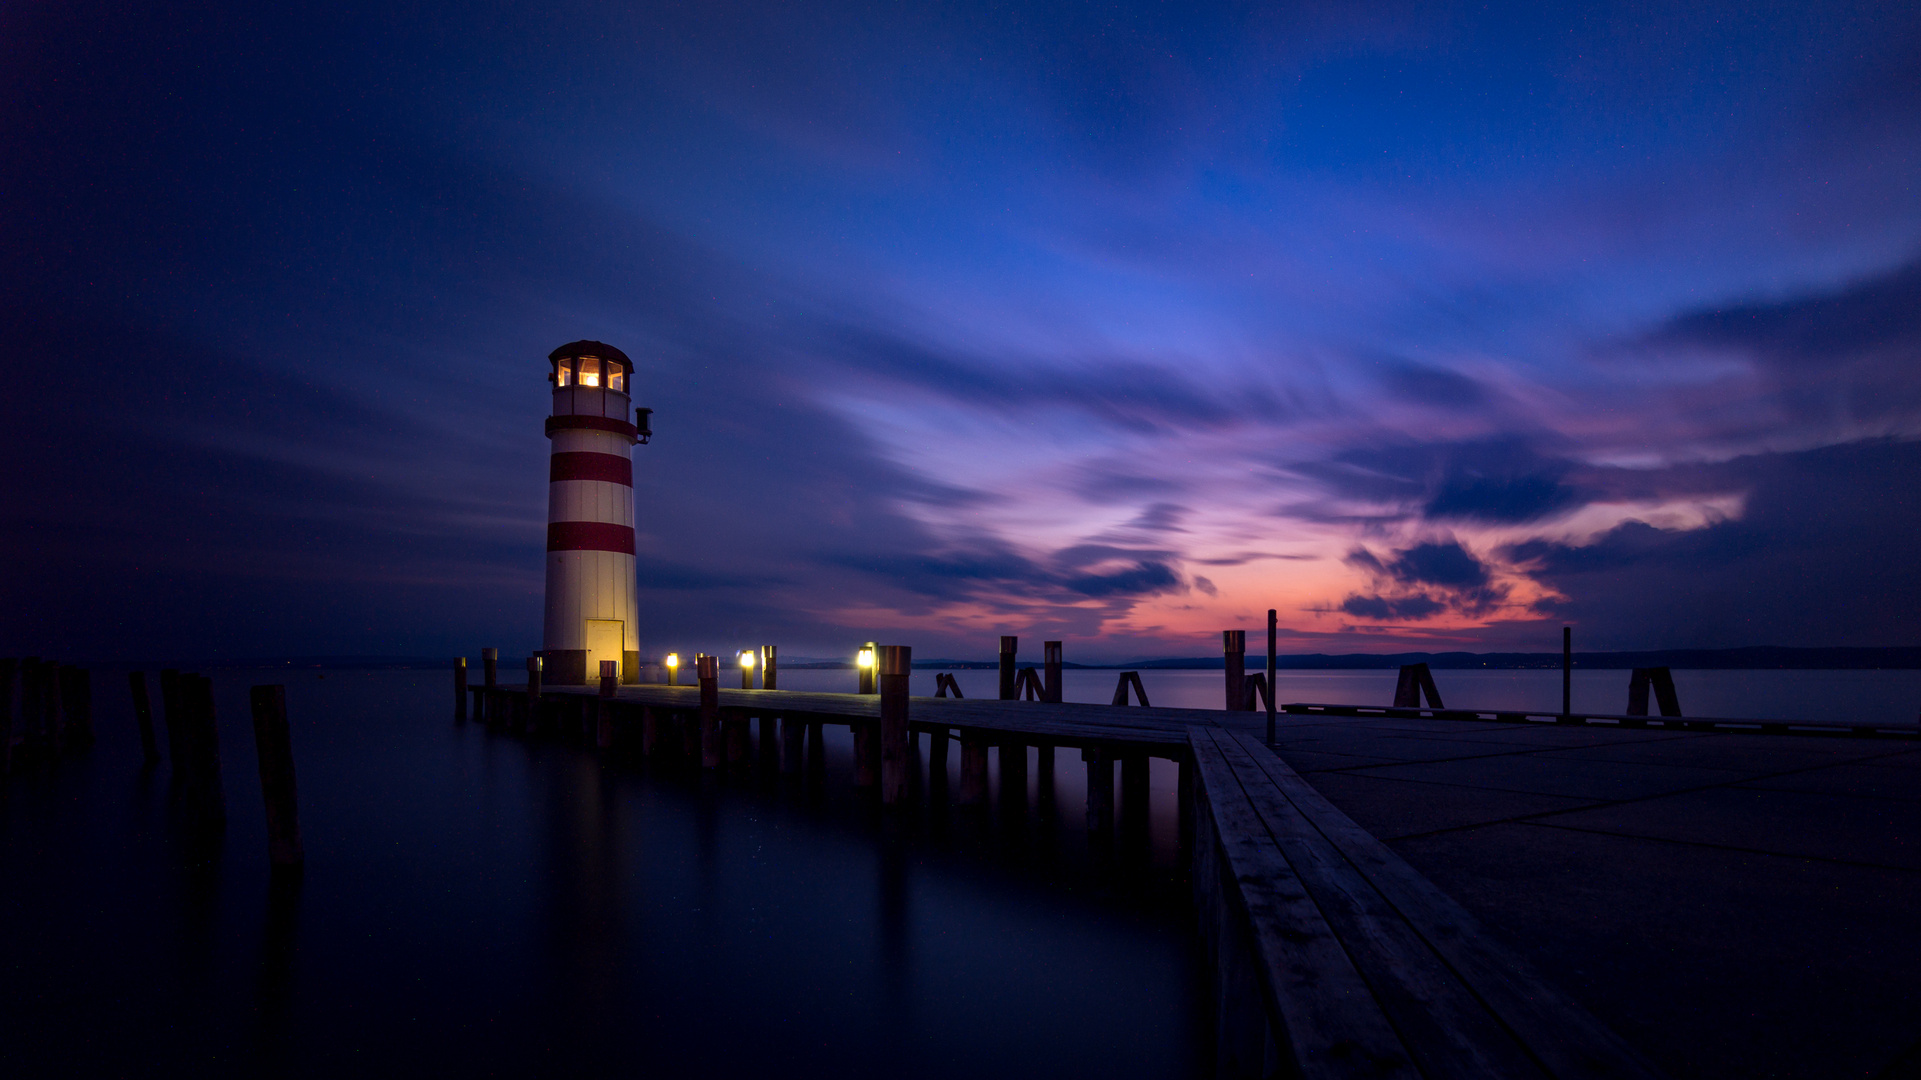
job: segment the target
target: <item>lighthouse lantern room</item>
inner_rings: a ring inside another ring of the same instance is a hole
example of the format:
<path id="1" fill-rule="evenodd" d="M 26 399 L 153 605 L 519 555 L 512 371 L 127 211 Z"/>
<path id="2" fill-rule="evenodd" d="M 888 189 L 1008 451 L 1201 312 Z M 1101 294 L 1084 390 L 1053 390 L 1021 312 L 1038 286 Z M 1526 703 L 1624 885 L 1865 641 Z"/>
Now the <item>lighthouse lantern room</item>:
<path id="1" fill-rule="evenodd" d="M 552 413 L 545 424 L 551 447 L 543 657 L 545 679 L 556 684 L 585 684 L 607 659 L 617 662 L 622 683 L 637 682 L 637 616 L 632 449 L 640 437 L 630 402 L 631 361 L 621 350 L 597 341 L 577 341 L 551 352 Z"/>

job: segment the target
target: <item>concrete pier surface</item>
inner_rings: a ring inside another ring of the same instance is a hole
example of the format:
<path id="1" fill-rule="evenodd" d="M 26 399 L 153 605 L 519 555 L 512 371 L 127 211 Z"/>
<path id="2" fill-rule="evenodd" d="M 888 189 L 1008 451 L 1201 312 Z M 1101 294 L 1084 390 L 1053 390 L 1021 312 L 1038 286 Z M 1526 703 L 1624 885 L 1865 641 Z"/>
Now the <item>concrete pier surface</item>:
<path id="1" fill-rule="evenodd" d="M 1890 739 L 1815 738 L 1422 719 L 1282 717 L 1275 752 L 1336 806 L 1384 842 L 1613 1029 L 1676 1077 L 1921 1077 L 1921 745 Z M 1252 716 L 1227 723 L 1254 730 Z"/>

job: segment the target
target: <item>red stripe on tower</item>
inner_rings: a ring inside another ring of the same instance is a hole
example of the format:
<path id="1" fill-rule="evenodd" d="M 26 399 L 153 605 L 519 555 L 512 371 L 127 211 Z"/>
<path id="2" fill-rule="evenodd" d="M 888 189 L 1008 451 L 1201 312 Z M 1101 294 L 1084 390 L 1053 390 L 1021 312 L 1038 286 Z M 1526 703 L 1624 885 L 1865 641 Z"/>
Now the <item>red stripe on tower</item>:
<path id="1" fill-rule="evenodd" d="M 549 523 L 547 546 L 548 552 L 586 550 L 611 552 L 629 555 L 635 554 L 635 530 L 630 526 L 597 522 L 575 521 Z"/>
<path id="2" fill-rule="evenodd" d="M 632 487 L 632 461 L 619 455 L 591 452 L 556 452 L 551 455 L 550 482 L 575 481 L 601 481 Z"/>

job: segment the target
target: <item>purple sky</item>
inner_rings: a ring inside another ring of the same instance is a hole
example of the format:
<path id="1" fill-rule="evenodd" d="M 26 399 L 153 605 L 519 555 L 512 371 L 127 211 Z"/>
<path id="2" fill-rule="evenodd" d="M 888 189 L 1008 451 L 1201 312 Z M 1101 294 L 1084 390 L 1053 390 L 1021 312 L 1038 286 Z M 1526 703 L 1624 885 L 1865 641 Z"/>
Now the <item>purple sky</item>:
<path id="1" fill-rule="evenodd" d="M 658 437 L 636 454 L 643 644 L 654 651 L 779 643 L 791 654 L 834 655 L 867 638 L 912 642 L 920 655 L 987 656 L 998 632 L 1067 640 L 1070 660 L 1205 654 L 1278 607 L 1287 651 L 1554 650 L 1566 620 L 1584 649 L 1921 643 L 1921 17 L 1911 4 L 1670 6 L 966 7 L 693 4 L 644 9 L 581 3 L 516 6 L 11 6 L 0 11 L 0 323 L 7 329 L 0 650 L 98 657 L 516 652 L 537 646 L 545 504 L 545 353 L 567 340 L 604 339 L 634 356 Z"/>

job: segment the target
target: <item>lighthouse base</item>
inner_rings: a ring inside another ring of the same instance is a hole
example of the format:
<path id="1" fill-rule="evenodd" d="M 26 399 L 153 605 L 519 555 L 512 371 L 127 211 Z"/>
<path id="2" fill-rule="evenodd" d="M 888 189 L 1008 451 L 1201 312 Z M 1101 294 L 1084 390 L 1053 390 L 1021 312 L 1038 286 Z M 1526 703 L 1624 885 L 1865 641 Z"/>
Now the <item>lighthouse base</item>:
<path id="1" fill-rule="evenodd" d="M 587 669 L 587 651 L 583 649 L 564 650 L 543 650 L 540 654 L 543 658 L 543 681 L 552 685 L 584 685 L 588 682 Z"/>

